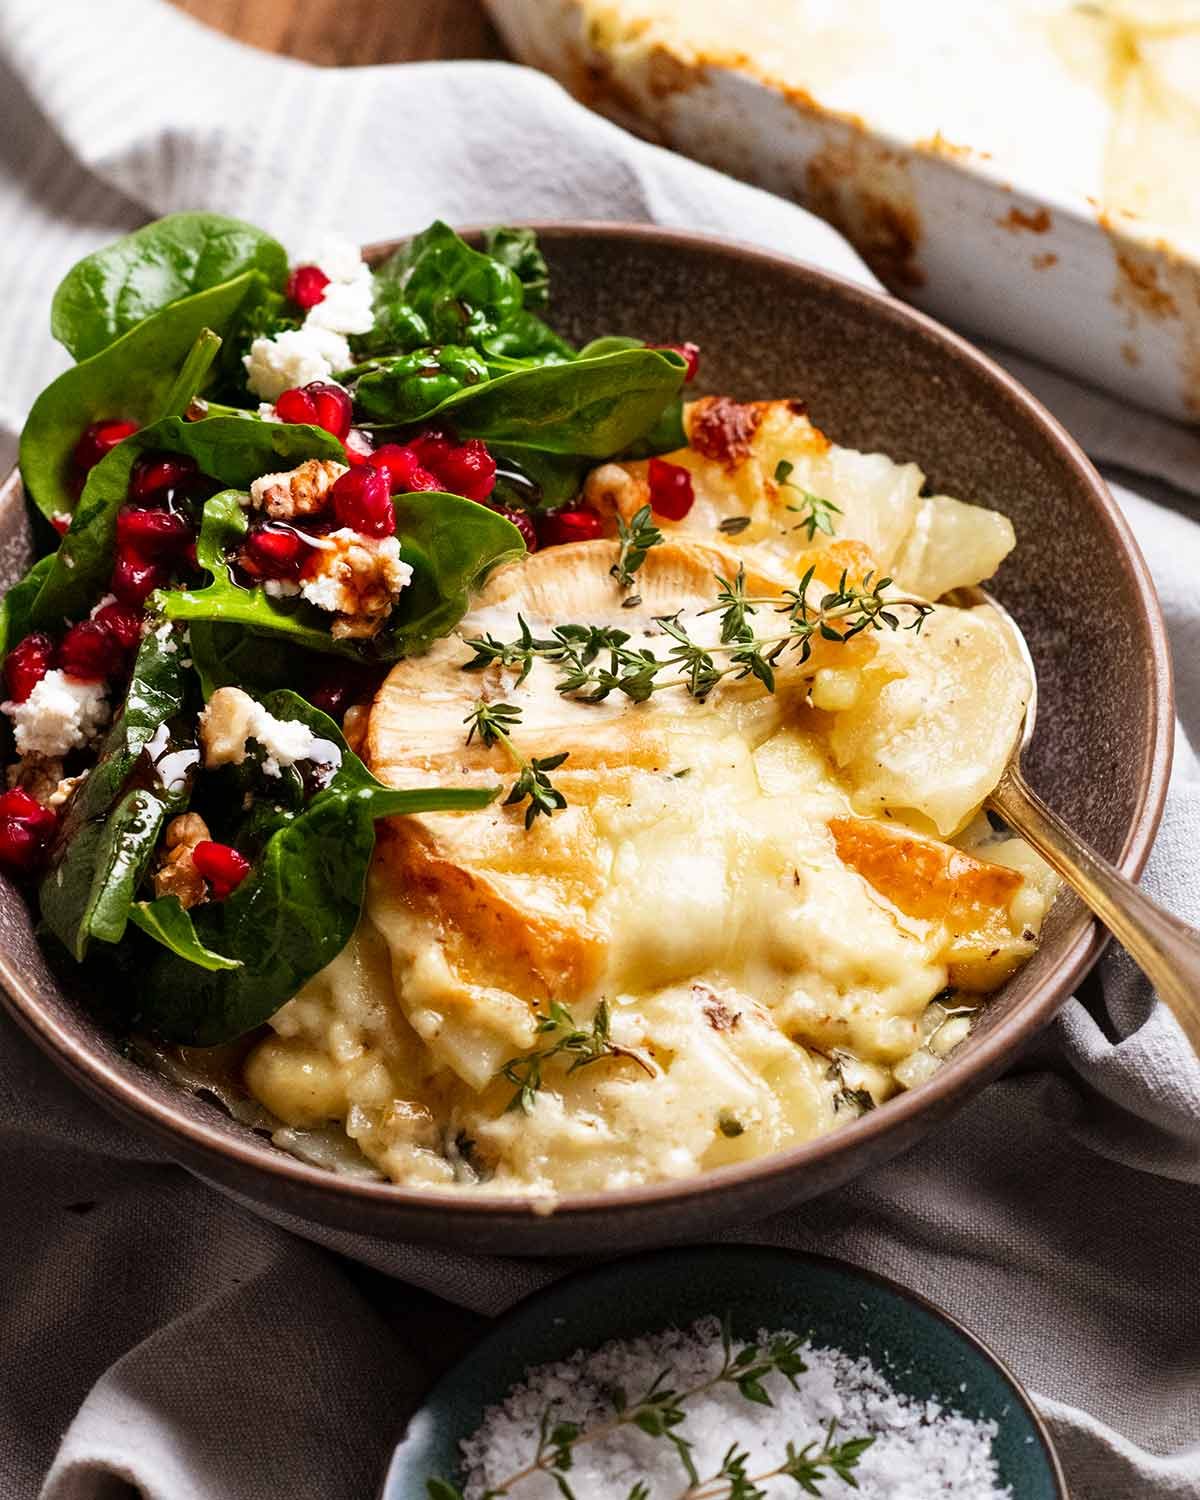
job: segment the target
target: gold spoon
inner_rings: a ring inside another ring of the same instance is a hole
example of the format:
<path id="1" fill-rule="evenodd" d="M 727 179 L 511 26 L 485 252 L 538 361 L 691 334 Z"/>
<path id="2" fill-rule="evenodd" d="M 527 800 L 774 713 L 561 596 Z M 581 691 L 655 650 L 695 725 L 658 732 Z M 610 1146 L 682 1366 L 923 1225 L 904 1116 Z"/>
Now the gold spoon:
<path id="1" fill-rule="evenodd" d="M 992 607 L 1007 625 L 1028 669 L 1031 688 L 1021 734 L 1002 776 L 985 803 L 1039 852 L 1127 950 L 1177 1020 L 1196 1053 L 1200 1056 L 1200 933 L 1162 908 L 1075 834 L 1029 787 L 1020 773 L 1020 755 L 1033 737 L 1037 706 L 1037 677 L 1033 660 L 1021 630 L 1007 610 L 983 588 L 966 588 L 955 591 L 954 602 L 969 606 L 982 603 Z"/>

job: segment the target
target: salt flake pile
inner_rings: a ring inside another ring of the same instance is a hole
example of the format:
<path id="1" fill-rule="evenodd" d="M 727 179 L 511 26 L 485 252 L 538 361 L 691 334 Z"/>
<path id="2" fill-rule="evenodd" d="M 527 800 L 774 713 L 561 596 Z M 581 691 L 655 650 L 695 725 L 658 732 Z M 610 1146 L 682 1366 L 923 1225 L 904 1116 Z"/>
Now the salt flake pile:
<path id="1" fill-rule="evenodd" d="M 775 1405 L 768 1407 L 746 1401 L 733 1386 L 723 1385 L 687 1400 L 681 1433 L 693 1444 L 692 1455 L 701 1478 L 716 1474 L 731 1443 L 750 1452 L 747 1474 L 762 1474 L 782 1462 L 785 1443 L 823 1445 L 831 1417 L 837 1421 L 834 1443 L 866 1435 L 875 1438 L 853 1471 L 857 1490 L 836 1476 L 821 1475 L 818 1491 L 825 1500 L 924 1500 L 951 1495 L 956 1500 L 1009 1500 L 1011 1489 L 1000 1485 L 991 1450 L 997 1424 L 971 1420 L 930 1401 L 919 1401 L 898 1393 L 869 1361 L 805 1343 L 800 1350 L 808 1369 L 797 1376 L 795 1390 L 782 1375 L 772 1374 L 763 1381 Z M 527 1466 L 537 1450 L 541 1415 L 553 1403 L 553 1421 L 573 1421 L 585 1428 L 612 1420 L 613 1408 L 604 1392 L 620 1387 L 631 1405 L 667 1367 L 670 1387 L 683 1392 L 712 1378 L 722 1365 L 719 1321 L 708 1317 L 689 1328 L 607 1345 L 592 1353 L 578 1352 L 566 1361 L 531 1370 L 463 1445 L 466 1500 L 482 1500 L 490 1485 L 514 1500 L 561 1500 L 561 1491 L 549 1473 L 532 1473 L 505 1490 L 501 1483 Z M 650 1500 L 682 1500 L 695 1494 L 724 1496 L 728 1488 L 705 1485 L 693 1490 L 672 1446 L 625 1424 L 595 1443 L 577 1443 L 568 1481 L 578 1500 L 626 1500 L 637 1481 L 646 1484 Z M 762 1482 L 769 1497 L 796 1496 L 795 1481 L 781 1477 Z"/>

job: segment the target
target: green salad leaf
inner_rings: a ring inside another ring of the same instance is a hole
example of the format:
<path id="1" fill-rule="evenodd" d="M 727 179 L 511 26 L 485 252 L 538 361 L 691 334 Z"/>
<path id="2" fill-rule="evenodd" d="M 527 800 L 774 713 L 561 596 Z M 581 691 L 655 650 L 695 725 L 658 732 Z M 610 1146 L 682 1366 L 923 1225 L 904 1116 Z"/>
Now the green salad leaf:
<path id="1" fill-rule="evenodd" d="M 353 379 L 354 403 L 364 425 L 379 424 L 392 425 L 419 421 L 438 409 L 453 395 L 489 380 L 489 368 L 483 357 L 471 348 L 448 344 L 407 353 L 378 363 L 361 374 L 350 370 L 346 378 Z"/>
<path id="2" fill-rule="evenodd" d="M 228 958 L 204 946 L 197 935 L 192 919 L 175 894 L 169 894 L 152 900 L 136 900 L 129 909 L 129 920 L 160 944 L 188 963 L 210 971 L 237 969 L 243 966 L 241 960 Z"/>
<path id="3" fill-rule="evenodd" d="M 608 457 L 622 451 L 648 431 L 680 392 L 686 371 L 685 361 L 673 352 L 631 347 L 589 358 L 513 370 L 490 379 L 461 383 L 454 392 L 438 398 L 431 379 L 428 402 L 412 401 L 411 361 L 425 357 L 409 355 L 386 363 L 360 377 L 354 387 L 354 399 L 373 424 L 384 425 L 447 418 L 461 436 L 476 437 L 508 447 L 595 458 Z"/>
<path id="4" fill-rule="evenodd" d="M 180 371 L 205 329 L 223 337 L 233 328 L 247 301 L 260 292 L 264 282 L 257 270 L 248 272 L 174 303 L 133 326 L 105 348 L 61 374 L 36 399 L 21 434 L 18 460 L 27 491 L 46 517 L 75 510 L 75 495 L 71 485 L 71 455 L 87 425 L 99 420 L 123 418 L 145 426 L 168 414 L 169 399 L 175 397 Z"/>
<path id="5" fill-rule="evenodd" d="M 341 951 L 358 921 L 374 839 L 374 820 L 382 816 L 434 810 L 475 810 L 488 804 L 500 789 L 392 789 L 381 785 L 351 751 L 333 721 L 290 691 L 267 694 L 263 704 L 276 718 L 302 720 L 321 739 L 336 745 L 341 761 L 329 782 L 298 810 L 285 809 L 256 857 L 251 872 L 226 900 L 175 913 L 152 901 L 141 925 L 161 947 L 139 954 L 136 1023 L 181 1044 L 210 1045 L 230 1040 L 261 1024 Z M 198 950 L 209 956 L 202 965 L 192 955 Z"/>
<path id="6" fill-rule="evenodd" d="M 194 458 L 200 471 L 222 484 L 245 491 L 254 478 L 314 458 L 345 459 L 340 442 L 321 427 L 267 422 L 252 418 L 218 416 L 190 422 L 178 417 L 166 417 L 138 431 L 108 454 L 92 469 L 76 510 L 32 613 L 38 626 L 50 626 L 86 611 L 105 590 L 113 563 L 117 513 L 126 502 L 131 469 L 141 453 L 161 450 Z"/>
<path id="7" fill-rule="evenodd" d="M 136 658 L 124 710 L 115 719 L 94 767 L 67 808 L 39 893 L 42 922 L 78 961 L 83 959 L 93 938 L 114 944 L 122 938 L 135 892 L 144 875 L 166 819 L 185 806 L 199 758 L 195 726 L 194 677 L 186 665 L 186 637 L 160 623 L 145 634 Z"/>
<path id="8" fill-rule="evenodd" d="M 55 292 L 51 309 L 51 332 L 79 362 L 101 352 L 136 325 L 170 305 L 251 272 L 258 272 L 270 287 L 282 288 L 287 275 L 287 256 L 282 245 L 260 229 L 236 219 L 208 212 L 181 212 L 157 220 L 84 257 L 67 273 Z"/>
<path id="9" fill-rule="evenodd" d="M 54 554 L 48 554 L 37 561 L 22 578 L 11 586 L 0 601 L 0 664 L 14 645 L 32 629 L 32 614 L 34 602 L 54 564 Z"/>
<path id="10" fill-rule="evenodd" d="M 402 592 L 390 622 L 370 640 L 336 639 L 329 632 L 330 615 L 299 597 L 270 598 L 260 586 L 249 588 L 235 581 L 225 556 L 238 546 L 249 524 L 237 492 L 225 491 L 206 502 L 197 551 L 199 563 L 212 574 L 212 583 L 204 589 L 165 591 L 158 596 L 159 606 L 169 620 L 236 625 L 257 635 L 278 637 L 305 650 L 363 660 L 387 661 L 424 646 L 453 627 L 468 608 L 470 596 L 494 566 L 522 555 L 525 546 L 518 530 L 497 512 L 460 497 L 436 492 L 394 496 L 401 556 L 413 569 L 413 580 Z M 203 645 L 202 670 L 213 686 L 224 673 L 214 654 L 220 643 L 209 638 Z"/>
<path id="11" fill-rule="evenodd" d="M 536 233 L 530 228 L 497 226 L 484 231 L 483 240 L 486 254 L 515 272 L 523 285 L 523 302 L 526 309 L 547 307 L 549 300 L 549 275 L 547 263 L 538 243 Z"/>

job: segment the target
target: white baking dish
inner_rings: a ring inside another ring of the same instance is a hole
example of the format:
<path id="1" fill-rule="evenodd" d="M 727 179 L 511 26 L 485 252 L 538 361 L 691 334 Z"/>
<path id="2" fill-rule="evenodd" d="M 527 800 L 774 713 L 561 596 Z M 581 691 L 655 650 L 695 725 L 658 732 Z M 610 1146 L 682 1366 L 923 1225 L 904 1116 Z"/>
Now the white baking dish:
<path id="1" fill-rule="evenodd" d="M 844 231 L 889 288 L 955 325 L 1020 349 L 1167 416 L 1200 419 L 1200 0 L 1111 0 L 1109 7 L 1061 0 L 912 0 L 903 6 L 868 0 L 487 0 L 506 42 L 517 58 L 549 71 L 585 102 L 652 138 L 811 207 Z"/>

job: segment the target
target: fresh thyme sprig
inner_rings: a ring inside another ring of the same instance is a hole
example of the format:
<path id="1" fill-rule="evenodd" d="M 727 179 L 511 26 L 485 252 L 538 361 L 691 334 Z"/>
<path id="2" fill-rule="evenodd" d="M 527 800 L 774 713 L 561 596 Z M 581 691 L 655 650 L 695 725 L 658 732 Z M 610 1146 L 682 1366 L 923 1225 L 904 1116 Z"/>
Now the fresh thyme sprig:
<path id="1" fill-rule="evenodd" d="M 506 1112 L 519 1108 L 527 1114 L 532 1111 L 537 1095 L 543 1084 L 543 1069 L 546 1063 L 558 1057 L 570 1057 L 567 1076 L 606 1057 L 626 1057 L 635 1061 L 653 1077 L 655 1070 L 636 1050 L 612 1042 L 608 1004 L 601 1000 L 589 1028 L 579 1027 L 568 1009 L 559 1002 L 552 1000 L 548 1013 L 538 1013 L 537 1035 L 558 1034 L 550 1045 L 506 1062 L 497 1075 L 513 1084 L 516 1091 L 506 1108 Z"/>
<path id="2" fill-rule="evenodd" d="M 796 1377 L 807 1369 L 800 1352 L 801 1338 L 783 1333 L 762 1344 L 747 1344 L 735 1353 L 728 1314 L 722 1322 L 722 1363 L 715 1375 L 681 1391 L 669 1385 L 670 1369 L 661 1370 L 644 1394 L 631 1402 L 619 1387 L 608 1391 L 613 1416 L 586 1429 L 571 1421 L 555 1420 L 553 1401 L 542 1412 L 537 1446 L 530 1461 L 486 1492 L 482 1500 L 505 1500 L 526 1477 L 543 1472 L 553 1478 L 563 1500 L 578 1500 L 569 1480 L 576 1448 L 601 1441 L 624 1426 L 634 1426 L 649 1437 L 664 1440 L 674 1448 L 688 1481 L 675 1500 L 763 1500 L 762 1482 L 777 1477 L 791 1477 L 805 1493 L 820 1497 L 822 1479 L 835 1475 L 854 1487 L 853 1470 L 875 1439 L 861 1436 L 835 1445 L 836 1420 L 830 1421 L 821 1446 L 812 1440 L 801 1448 L 788 1441 L 783 1462 L 766 1472 L 751 1476 L 746 1471 L 750 1454 L 731 1444 L 717 1473 L 701 1478 L 693 1457 L 693 1445 L 683 1432 L 686 1402 L 719 1386 L 733 1386 L 745 1400 L 762 1405 L 774 1405 L 763 1381 L 772 1374 L 780 1374 L 796 1387 Z M 464 1500 L 460 1490 L 440 1478 L 427 1481 L 429 1500 Z M 632 1486 L 626 1500 L 650 1500 L 651 1491 L 643 1480 Z"/>
<path id="3" fill-rule="evenodd" d="M 538 658 L 559 666 L 558 692 L 593 704 L 617 690 L 637 703 L 666 688 L 682 687 L 702 701 L 724 677 L 756 677 L 768 691 L 776 690 L 775 668 L 786 658 L 787 665 L 802 666 L 811 658 L 814 639 L 843 643 L 866 630 L 919 630 L 933 607 L 921 600 L 886 595 L 893 580 L 869 573 L 854 585 L 844 570 L 837 586 L 812 605 L 808 597 L 816 569 L 810 567 L 795 588 L 775 597 L 749 596 L 743 567 L 732 580 L 718 576 L 717 601 L 707 613 L 720 612 L 720 643 L 705 646 L 693 639 L 678 615 L 658 618 L 656 623 L 673 644 L 662 657 L 647 648 L 629 648 L 629 634 L 614 628 L 573 624 L 555 627 L 552 638 L 537 640 L 521 617 L 519 639 L 503 643 L 490 635 L 466 641 L 476 654 L 463 668 L 477 671 L 494 664 L 519 668 L 518 684 L 526 678 Z M 781 628 L 759 634 L 755 627 L 760 611 L 768 607 Z M 912 619 L 902 626 L 900 610 L 911 611 Z"/>
<path id="4" fill-rule="evenodd" d="M 623 517 L 617 517 L 620 548 L 617 561 L 610 570 L 622 591 L 632 588 L 634 577 L 651 549 L 665 541 L 662 532 L 653 524 L 651 506 L 645 503 L 627 524 Z M 633 607 L 641 602 L 639 595 L 631 595 L 623 601 L 623 607 Z"/>
<path id="5" fill-rule="evenodd" d="M 513 743 L 509 730 L 521 720 L 520 707 L 505 703 L 487 703 L 480 699 L 463 722 L 469 725 L 467 744 L 477 735 L 486 748 L 501 744 L 518 770 L 518 776 L 502 805 L 516 805 L 528 799 L 524 820 L 527 831 L 539 815 L 551 816 L 554 812 L 566 806 L 566 797 L 550 782 L 549 773 L 561 766 L 569 756 L 569 752 L 541 758 L 527 758 Z"/>
<path id="6" fill-rule="evenodd" d="M 818 530 L 829 536 L 836 534 L 832 517 L 842 515 L 840 508 L 833 502 L 793 483 L 790 478 L 795 466 L 787 460 L 780 460 L 774 472 L 775 482 L 782 487 L 792 488 L 801 496 L 803 504 L 787 506 L 788 510 L 801 515 L 802 519 L 792 530 L 806 529 L 808 541 L 813 541 Z"/>

